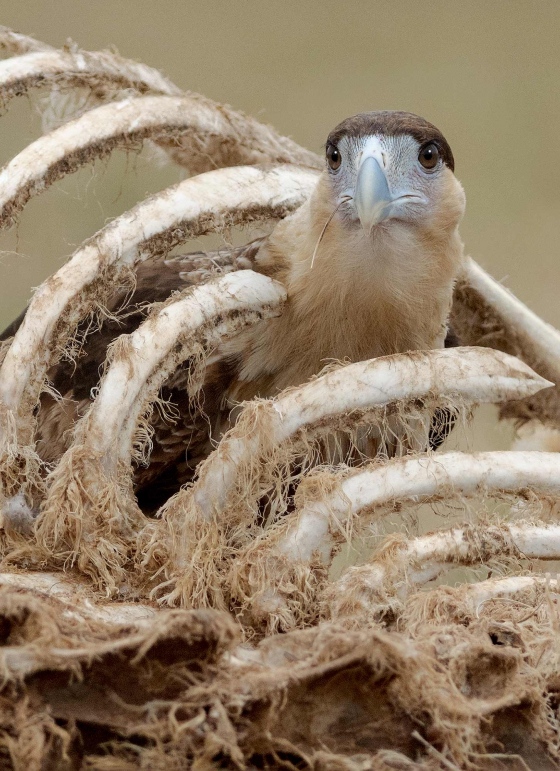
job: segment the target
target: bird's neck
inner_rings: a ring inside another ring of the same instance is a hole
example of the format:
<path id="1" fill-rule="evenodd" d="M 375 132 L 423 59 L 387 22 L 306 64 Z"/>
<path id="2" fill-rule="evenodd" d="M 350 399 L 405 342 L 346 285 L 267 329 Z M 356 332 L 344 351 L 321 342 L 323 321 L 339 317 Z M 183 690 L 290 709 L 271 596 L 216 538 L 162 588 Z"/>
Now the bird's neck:
<path id="1" fill-rule="evenodd" d="M 384 228 L 378 227 L 371 237 L 356 228 L 350 229 L 335 217 L 331 221 L 322 237 L 321 233 L 334 208 L 320 181 L 314 196 L 295 213 L 277 226 L 259 260 L 263 270 L 284 283 L 288 291 L 288 303 L 281 317 L 275 318 L 257 344 L 259 358 L 268 371 L 276 367 L 276 385 L 282 388 L 299 383 L 322 369 L 331 359 L 356 361 L 409 350 L 442 347 L 452 298 L 453 284 L 461 263 L 463 250 L 456 226 L 450 229 L 440 227 L 434 232 L 394 222 Z"/>

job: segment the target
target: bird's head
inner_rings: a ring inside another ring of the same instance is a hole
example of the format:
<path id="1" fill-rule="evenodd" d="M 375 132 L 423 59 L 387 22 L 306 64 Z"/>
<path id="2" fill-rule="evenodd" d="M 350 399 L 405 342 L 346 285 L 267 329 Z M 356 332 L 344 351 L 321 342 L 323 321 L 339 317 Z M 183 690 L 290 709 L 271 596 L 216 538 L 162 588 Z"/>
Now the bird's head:
<path id="1" fill-rule="evenodd" d="M 326 173 L 337 218 L 351 229 L 359 228 L 369 237 L 380 227 L 386 229 L 399 223 L 406 226 L 431 227 L 447 230 L 456 228 L 464 210 L 464 193 L 454 174 L 454 159 L 450 146 L 440 131 L 426 120 L 411 113 L 392 111 L 379 111 L 359 114 L 343 121 L 329 135 L 326 145 Z"/>

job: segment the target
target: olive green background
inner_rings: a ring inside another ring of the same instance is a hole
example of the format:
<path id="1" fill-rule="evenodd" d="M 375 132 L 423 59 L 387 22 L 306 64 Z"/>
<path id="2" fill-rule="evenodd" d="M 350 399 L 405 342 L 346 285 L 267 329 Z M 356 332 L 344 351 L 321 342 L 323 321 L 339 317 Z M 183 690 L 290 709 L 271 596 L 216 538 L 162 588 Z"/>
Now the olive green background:
<path id="1" fill-rule="evenodd" d="M 319 151 L 329 130 L 344 117 L 367 109 L 402 109 L 417 112 L 435 123 L 445 134 L 455 153 L 457 175 L 467 189 L 467 214 L 461 230 L 469 252 L 547 320 L 560 327 L 558 248 L 560 232 L 560 95 L 560 1 L 482 0 L 478 2 L 405 0 L 262 2 L 240 0 L 196 2 L 132 0 L 0 0 L 0 23 L 60 47 L 69 37 L 85 49 L 116 47 L 121 54 L 159 68 L 180 87 L 197 91 L 256 116 L 310 148 Z M 31 288 L 56 269 L 80 242 L 140 199 L 182 178 L 181 170 L 159 164 L 145 151 L 138 159 L 117 152 L 111 160 L 75 174 L 29 203 L 18 227 L 0 238 L 0 324 L 1 328 L 26 304 Z M 1 121 L 0 162 L 4 163 L 42 132 L 35 96 L 13 101 Z M 481 441 L 496 448 L 510 440 L 506 428 Z"/>

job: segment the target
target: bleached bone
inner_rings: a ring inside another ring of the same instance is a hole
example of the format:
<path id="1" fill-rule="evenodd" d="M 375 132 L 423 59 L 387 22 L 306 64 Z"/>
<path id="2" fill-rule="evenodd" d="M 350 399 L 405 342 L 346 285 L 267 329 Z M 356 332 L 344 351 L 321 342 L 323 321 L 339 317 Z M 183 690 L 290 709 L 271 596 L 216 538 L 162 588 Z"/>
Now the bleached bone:
<path id="1" fill-rule="evenodd" d="M 278 166 L 265 171 L 251 166 L 217 170 L 185 181 L 146 200 L 112 222 L 81 247 L 67 263 L 41 285 L 32 298 L 25 318 L 4 358 L 0 373 L 0 462 L 19 464 L 16 445 L 31 445 L 33 426 L 32 415 L 47 371 L 57 360 L 80 321 L 95 307 L 103 307 L 109 296 L 126 279 L 131 268 L 148 256 L 227 225 L 239 225 L 273 217 L 282 217 L 302 203 L 309 195 L 316 181 L 314 172 L 287 166 Z"/>
<path id="2" fill-rule="evenodd" d="M 511 576 L 504 578 L 493 578 L 470 584 L 465 584 L 457 588 L 464 600 L 472 606 L 474 612 L 477 613 L 487 603 L 500 598 L 510 598 L 532 590 L 547 591 L 558 594 L 560 589 L 558 580 L 545 575 L 533 575 L 529 576 Z"/>
<path id="3" fill-rule="evenodd" d="M 471 620 L 483 618 L 496 623 L 495 632 L 509 634 L 513 631 L 507 621 L 515 622 L 517 613 L 526 620 L 532 618 L 551 621 L 557 614 L 556 606 L 560 598 L 559 581 L 548 574 L 514 575 L 451 586 L 443 584 L 429 589 L 425 587 L 409 587 L 410 593 L 401 607 L 398 600 L 389 601 L 389 606 L 393 611 L 398 610 L 398 616 L 387 619 L 391 625 L 396 624 L 400 632 L 406 630 L 407 635 L 416 637 L 419 629 L 442 624 L 470 624 Z M 376 612 L 378 619 L 388 607 L 377 606 Z M 330 597 L 327 591 L 327 601 L 323 603 L 323 610 L 330 615 L 328 604 Z M 477 536 L 483 540 L 483 551 L 487 544 L 483 532 L 477 531 Z M 357 614 L 352 625 L 361 623 Z M 504 618 L 504 606 L 509 609 Z M 446 568 L 453 568 L 456 563 L 452 563 Z M 346 625 L 350 616 L 346 615 Z M 488 632 L 493 627 L 487 626 Z"/>
<path id="4" fill-rule="evenodd" d="M 61 613 L 64 617 L 84 621 L 90 620 L 108 625 L 122 625 L 147 626 L 158 610 L 150 605 L 134 603 L 103 602 L 92 590 L 89 584 L 68 577 L 60 573 L 36 572 L 14 573 L 0 573 L 0 588 L 6 587 L 29 592 L 38 597 L 47 601 L 54 597 L 56 612 Z"/>
<path id="5" fill-rule="evenodd" d="M 190 173 L 200 173 L 218 167 L 264 163 L 292 163 L 317 167 L 316 157 L 257 121 L 199 96 L 145 96 L 102 105 L 65 124 L 33 142 L 0 171 L 0 226 L 5 227 L 13 223 L 17 214 L 33 195 L 42 192 L 57 180 L 119 147 L 128 148 L 139 145 L 145 139 L 181 141 L 182 152 L 188 151 Z"/>
<path id="6" fill-rule="evenodd" d="M 433 394 L 442 399 L 455 399 L 463 403 L 495 403 L 529 395 L 552 385 L 514 357 L 485 348 L 457 348 L 392 355 L 350 365 L 324 375 L 298 388 L 288 390 L 277 398 L 259 404 L 259 419 L 250 418 L 254 433 L 248 434 L 246 422 L 240 417 L 237 428 L 232 429 L 202 468 L 192 494 L 202 514 L 208 519 L 213 515 L 218 517 L 228 503 L 233 487 L 243 468 L 262 453 L 265 445 L 279 445 L 303 430 L 309 431 L 327 421 L 340 420 L 343 415 L 348 422 L 354 422 L 366 412 L 395 403 L 404 403 L 426 398 Z"/>
<path id="7" fill-rule="evenodd" d="M 179 96 L 183 95 L 181 90 L 169 81 L 158 71 L 146 65 L 128 60 L 109 52 L 90 52 L 78 50 L 39 50 L 9 59 L 0 62 L 0 102 L 4 107 L 12 97 L 26 94 L 31 88 L 62 87 L 68 88 L 88 86 L 97 89 L 102 87 L 116 89 L 134 89 L 141 93 L 150 92 Z"/>
<path id="8" fill-rule="evenodd" d="M 165 519 L 177 545 L 173 561 L 182 586 L 183 602 L 193 592 L 201 602 L 202 588 L 190 586 L 189 572 L 194 568 L 199 585 L 203 561 L 195 556 L 200 551 L 209 553 L 211 548 L 196 529 L 214 521 L 231 530 L 253 523 L 259 500 L 270 491 L 260 481 L 260 472 L 274 463 L 274 455 L 283 444 L 317 432 L 333 431 L 343 425 L 352 426 L 358 422 L 376 424 L 384 419 L 379 410 L 391 405 L 403 407 L 436 396 L 441 402 L 462 403 L 493 402 L 529 394 L 550 385 L 521 362 L 504 354 L 488 350 L 459 348 L 454 350 L 425 351 L 394 355 L 349 365 L 326 374 L 298 388 L 290 389 L 276 399 L 251 403 L 239 417 L 236 426 L 224 437 L 215 452 L 202 464 L 194 488 L 181 491 L 165 505 Z M 287 459 L 299 457 L 305 450 L 301 441 Z M 209 564 L 213 577 L 217 575 L 214 565 L 218 555 Z M 215 533 L 212 529 L 208 535 L 214 541 Z M 223 520 L 227 510 L 227 525 Z"/>
<path id="9" fill-rule="evenodd" d="M 308 559 L 322 544 L 332 522 L 342 523 L 356 515 L 364 516 L 375 508 L 398 501 L 419 500 L 425 502 L 461 496 L 473 496 L 478 494 L 497 495 L 501 493 L 522 494 L 529 489 L 543 495 L 556 495 L 560 493 L 560 455 L 552 453 L 511 452 L 498 452 L 467 453 L 453 452 L 392 460 L 383 466 L 364 470 L 353 474 L 339 483 L 325 499 L 306 504 L 300 509 L 297 526 L 281 546 L 284 553 L 296 551 L 301 559 Z"/>
<path id="10" fill-rule="evenodd" d="M 327 570 L 341 538 L 348 530 L 353 518 L 379 517 L 387 505 L 401 505 L 407 501 L 427 502 L 464 496 L 511 494 L 524 495 L 528 489 L 544 495 L 558 495 L 560 491 L 560 456 L 552 453 L 489 452 L 476 454 L 450 453 L 396 459 L 353 474 L 338 482 L 329 473 L 324 482 L 319 473 L 309 481 L 320 490 L 331 490 L 322 498 L 304 503 L 292 519 L 264 536 L 239 557 L 233 569 L 243 599 L 249 605 L 255 622 L 291 627 L 301 615 L 302 595 L 313 593 L 313 569 Z M 306 494 L 304 485 L 298 496 L 301 500 Z"/>
<path id="11" fill-rule="evenodd" d="M 37 547 L 50 558 L 63 563 L 75 563 L 95 580 L 101 579 L 108 592 L 114 592 L 118 582 L 125 579 L 122 568 L 135 533 L 146 521 L 134 499 L 130 466 L 136 427 L 156 399 L 162 384 L 185 360 L 206 355 L 221 342 L 260 320 L 279 314 L 287 293 L 282 285 L 252 271 L 239 271 L 186 291 L 181 299 L 169 303 L 150 317 L 131 335 L 122 335 L 112 346 L 109 366 L 104 376 L 95 402 L 76 428 L 74 442 L 47 480 L 49 492 L 35 529 Z"/>
<path id="12" fill-rule="evenodd" d="M 205 341 L 204 346 L 211 348 L 261 319 L 279 315 L 286 297 L 286 290 L 281 284 L 251 270 L 240 270 L 186 291 L 183 297 L 168 304 L 141 324 L 135 332 L 120 337 L 100 386 L 95 402 L 76 433 L 86 445 L 103 456 L 103 470 L 113 474 L 118 461 L 130 464 L 135 429 L 147 403 L 155 399 L 161 386 L 183 361 L 193 356 L 193 334 Z"/>
<path id="13" fill-rule="evenodd" d="M 497 557 L 510 557 L 518 559 L 560 560 L 560 525 L 536 525 L 520 522 L 516 524 L 505 524 L 486 526 L 480 524 L 438 532 L 407 541 L 391 536 L 371 564 L 350 568 L 326 593 L 326 604 L 333 618 L 358 614 L 364 619 L 380 615 L 395 603 L 403 603 L 413 589 L 436 578 L 452 566 L 469 566 L 487 563 Z M 549 477 L 544 486 L 547 492 L 559 490 L 558 459 L 554 470 L 547 458 L 539 458 L 539 453 L 532 461 L 535 466 L 542 463 L 547 471 L 556 475 L 555 485 Z M 519 489 L 520 485 L 507 484 L 507 478 L 516 464 L 516 459 L 505 467 L 496 472 L 506 482 L 500 488 Z M 546 474 L 543 469 L 543 474 L 525 473 L 526 486 L 537 487 L 541 485 Z M 512 455 L 516 453 L 485 453 L 485 455 Z M 524 470 L 517 466 L 515 474 L 522 476 Z"/>
<path id="14" fill-rule="evenodd" d="M 6 26 L 0 25 L 0 50 L 4 51 L 10 54 L 17 55 L 26 54 L 30 52 L 45 51 L 50 51 L 55 50 L 52 46 L 25 35 L 16 32 Z"/>
<path id="15" fill-rule="evenodd" d="M 50 88 L 53 93 L 75 87 L 90 87 L 91 97 L 99 101 L 115 100 L 123 89 L 136 91 L 140 94 L 149 93 L 187 98 L 200 107 L 207 120 L 202 122 L 200 128 L 208 127 L 208 114 L 213 114 L 218 126 L 229 124 L 227 135 L 222 138 L 229 149 L 206 136 L 206 152 L 210 151 L 209 143 L 216 143 L 217 156 L 211 160 L 202 161 L 193 150 L 193 142 L 188 140 L 185 147 L 175 137 L 172 142 L 165 138 L 160 143 L 176 162 L 192 170 L 194 158 L 197 171 L 204 170 L 222 165 L 234 165 L 236 161 L 228 156 L 229 151 L 239 154 L 239 148 L 231 146 L 238 144 L 232 137 L 232 132 L 237 130 L 239 139 L 241 126 L 245 126 L 249 142 L 256 137 L 262 146 L 268 141 L 269 156 L 259 156 L 259 161 L 277 161 L 280 145 L 289 157 L 299 161 L 305 157 L 307 165 L 319 166 L 319 159 L 289 140 L 279 135 L 272 127 L 261 124 L 251 118 L 202 96 L 192 93 L 186 94 L 158 71 L 144 64 L 125 59 L 111 52 L 90 52 L 72 48 L 59 51 L 50 48 L 40 50 L 0 62 L 0 105 L 5 106 L 12 97 L 24 95 L 32 88 Z M 197 120 L 196 116 L 191 130 L 195 131 Z M 201 139 L 198 153 L 203 144 Z"/>
<path id="16" fill-rule="evenodd" d="M 524 421 L 536 419 L 560 428 L 560 332 L 540 318 L 510 292 L 488 274 L 473 259 L 468 259 L 465 264 L 464 273 L 456 287 L 451 319 L 452 326 L 464 344 L 477 345 L 486 345 L 504 350 L 520 357 L 540 374 L 556 384 L 556 388 L 521 402 L 511 402 L 502 408 L 500 416 Z"/>
<path id="17" fill-rule="evenodd" d="M 554 382 L 560 383 L 560 332 L 540 318 L 515 296 L 487 273 L 473 260 L 469 258 L 466 262 L 465 273 L 470 286 L 480 294 L 506 322 L 523 342 L 533 348 L 536 359 L 546 363 L 554 372 Z"/>

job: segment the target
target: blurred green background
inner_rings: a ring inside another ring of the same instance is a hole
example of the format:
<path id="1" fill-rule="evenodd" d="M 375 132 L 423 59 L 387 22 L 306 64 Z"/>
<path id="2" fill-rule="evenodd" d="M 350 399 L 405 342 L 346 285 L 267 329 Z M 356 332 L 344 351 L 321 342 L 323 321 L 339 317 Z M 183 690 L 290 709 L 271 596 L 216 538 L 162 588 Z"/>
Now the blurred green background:
<path id="1" fill-rule="evenodd" d="M 344 117 L 366 109 L 402 109 L 417 112 L 435 123 L 445 134 L 455 153 L 457 175 L 465 186 L 468 205 L 462 231 L 468 252 L 548 321 L 560 327 L 557 256 L 560 231 L 560 159 L 558 138 L 560 126 L 560 4 L 559 0 L 519 1 L 400 0 L 380 1 L 285 0 L 281 3 L 250 0 L 193 2 L 137 0 L 27 0 L 20 2 L 0 0 L 0 22 L 59 47 L 70 38 L 86 49 L 116 48 L 122 55 L 159 68 L 180 87 L 197 91 L 263 119 L 309 148 L 319 151 L 329 130 Z M 113 158 L 66 179 L 29 203 L 17 227 L 0 238 L 0 324 L 2 328 L 25 304 L 32 288 L 53 271 L 83 240 L 143 197 L 183 178 L 181 170 L 156 164 L 148 152 L 137 158 L 116 152 Z M 4 163 L 42 132 L 35 96 L 13 101 L 2 119 L 0 162 Z M 509 428 L 482 434 L 481 445 L 504 446 L 509 442 Z M 484 412 L 482 423 L 488 423 L 489 412 Z"/>

